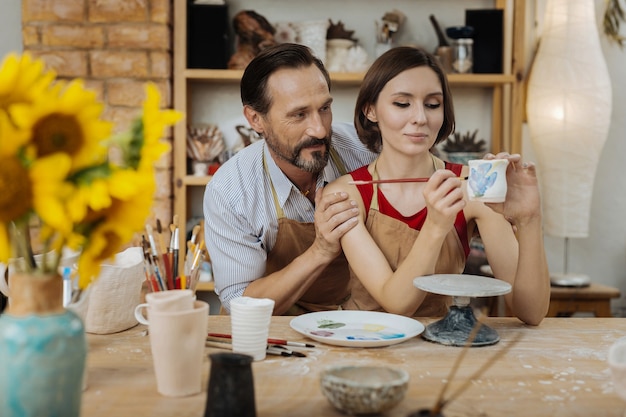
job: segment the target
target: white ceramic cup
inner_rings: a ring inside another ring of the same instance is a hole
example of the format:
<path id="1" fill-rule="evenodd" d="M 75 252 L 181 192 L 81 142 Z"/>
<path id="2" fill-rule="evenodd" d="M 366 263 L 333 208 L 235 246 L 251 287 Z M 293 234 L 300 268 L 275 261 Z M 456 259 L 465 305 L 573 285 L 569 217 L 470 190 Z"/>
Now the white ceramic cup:
<path id="1" fill-rule="evenodd" d="M 191 310 L 194 305 L 195 296 L 192 290 L 188 289 L 181 290 L 169 290 L 150 293 L 146 294 L 146 303 L 142 303 L 136 306 L 135 311 L 135 317 L 140 324 L 149 325 L 149 321 L 144 314 L 144 310 L 148 309 L 149 316 L 155 312 L 170 312 Z"/>
<path id="2" fill-rule="evenodd" d="M 498 159 L 488 160 L 480 159 L 478 160 L 472 160 L 468 161 L 470 171 L 467 183 L 467 191 L 469 199 L 485 202 L 494 203 L 504 202 L 506 197 L 507 189 L 506 171 L 509 161 L 505 159 Z"/>
<path id="3" fill-rule="evenodd" d="M 616 341 L 610 346 L 607 359 L 615 391 L 622 399 L 626 400 L 626 337 L 622 337 Z"/>
<path id="4" fill-rule="evenodd" d="M 197 394 L 201 392 L 204 351 L 208 325 L 209 305 L 203 301 L 194 301 L 191 308 L 180 311 L 150 311 L 149 337 L 158 392 L 163 395 L 177 397 Z"/>
<path id="5" fill-rule="evenodd" d="M 253 357 L 256 362 L 262 360 L 266 357 L 267 342 L 270 324 L 275 302 L 271 299 L 265 298 L 239 297 L 230 301 L 231 326 L 232 342 L 233 352 L 238 353 L 247 354 Z"/>

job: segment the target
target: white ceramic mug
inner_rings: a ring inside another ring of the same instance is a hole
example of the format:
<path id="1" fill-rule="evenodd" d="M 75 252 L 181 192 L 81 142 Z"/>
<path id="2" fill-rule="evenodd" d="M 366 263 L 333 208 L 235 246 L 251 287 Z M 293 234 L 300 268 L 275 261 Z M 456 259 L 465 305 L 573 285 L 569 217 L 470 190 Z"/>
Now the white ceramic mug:
<path id="1" fill-rule="evenodd" d="M 495 159 L 491 160 L 479 159 L 468 161 L 470 171 L 467 183 L 467 192 L 470 200 L 474 200 L 492 203 L 504 202 L 506 197 L 507 189 L 506 171 L 509 161 L 506 159 Z"/>
<path id="2" fill-rule="evenodd" d="M 149 335 L 153 362 L 158 392 L 163 395 L 177 397 L 197 394 L 201 392 L 205 342 L 207 334 L 209 310 L 209 305 L 203 301 L 194 301 L 191 308 L 180 311 L 150 311 Z"/>
<path id="3" fill-rule="evenodd" d="M 267 341 L 272 314 L 275 303 L 272 299 L 264 298 L 242 297 L 238 297 L 231 300 L 230 307 L 232 342 L 233 352 L 238 353 L 247 354 L 253 357 L 255 361 L 263 360 L 266 355 Z"/>
<path id="4" fill-rule="evenodd" d="M 626 400 L 626 337 L 622 337 L 613 343 L 610 347 L 608 352 L 607 361 L 610 369 L 612 382 L 613 382 L 615 392 L 623 399 Z"/>
<path id="5" fill-rule="evenodd" d="M 140 324 L 149 325 L 149 321 L 144 314 L 144 310 L 148 309 L 149 313 L 156 312 L 175 312 L 191 310 L 194 306 L 195 296 L 190 289 L 185 289 L 181 290 L 169 290 L 150 293 L 146 294 L 146 303 L 143 303 L 136 306 L 135 311 L 135 317 Z"/>
<path id="6" fill-rule="evenodd" d="M 18 262 L 23 262 L 23 260 L 12 258 L 9 261 L 8 267 L 5 263 L 0 263 L 0 290 L 6 297 L 10 297 L 10 292 L 8 282 L 7 282 L 9 274 L 13 273 Z M 59 272 L 61 275 L 64 267 L 72 267 L 78 259 L 80 252 L 73 251 L 69 249 L 63 249 L 62 256 L 59 266 Z M 35 261 L 39 266 L 43 258 L 43 254 L 34 255 Z M 53 252 L 49 252 L 49 256 L 53 256 Z"/>

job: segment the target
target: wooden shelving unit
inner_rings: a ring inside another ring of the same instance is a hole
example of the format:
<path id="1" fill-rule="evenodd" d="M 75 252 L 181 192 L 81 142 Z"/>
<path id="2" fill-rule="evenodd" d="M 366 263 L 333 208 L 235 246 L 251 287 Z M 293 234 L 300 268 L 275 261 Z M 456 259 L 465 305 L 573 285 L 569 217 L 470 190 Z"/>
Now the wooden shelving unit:
<path id="1" fill-rule="evenodd" d="M 512 16 L 505 20 L 505 33 L 510 33 L 508 40 L 505 35 L 505 74 L 449 74 L 449 80 L 452 88 L 487 88 L 492 90 L 491 98 L 492 102 L 491 122 L 492 126 L 492 153 L 504 150 L 511 152 L 520 152 L 523 114 L 523 96 L 524 70 L 523 66 L 524 26 L 526 6 L 526 0 L 507 1 L 503 0 L 494 0 L 494 7 L 504 9 L 504 15 Z M 192 83 L 211 83 L 238 86 L 242 74 L 242 70 L 187 69 L 186 42 L 187 25 L 186 6 L 187 0 L 174 0 L 174 107 L 186 114 L 190 114 L 191 99 L 189 93 Z M 178 215 L 180 224 L 186 224 L 189 213 L 189 192 L 192 187 L 204 187 L 212 176 L 199 176 L 188 175 L 186 152 L 186 123 L 180 123 L 175 126 L 173 149 L 174 179 L 174 213 Z M 331 73 L 333 85 L 351 86 L 355 87 L 355 93 L 365 73 Z M 185 247 L 185 233 L 181 233 L 181 247 Z"/>

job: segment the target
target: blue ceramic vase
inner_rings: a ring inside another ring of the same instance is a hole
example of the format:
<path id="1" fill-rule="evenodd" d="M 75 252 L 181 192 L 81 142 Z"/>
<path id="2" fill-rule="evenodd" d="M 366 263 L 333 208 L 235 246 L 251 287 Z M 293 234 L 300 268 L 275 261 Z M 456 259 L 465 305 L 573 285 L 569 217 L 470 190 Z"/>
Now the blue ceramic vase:
<path id="1" fill-rule="evenodd" d="M 86 358 L 87 347 L 83 323 L 75 313 L 62 307 L 62 278 L 56 275 L 40 276 L 17 274 L 10 278 L 10 294 L 8 310 L 0 315 L 0 417 L 33 417 L 37 416 L 60 417 L 78 417 L 80 413 L 83 380 Z"/>

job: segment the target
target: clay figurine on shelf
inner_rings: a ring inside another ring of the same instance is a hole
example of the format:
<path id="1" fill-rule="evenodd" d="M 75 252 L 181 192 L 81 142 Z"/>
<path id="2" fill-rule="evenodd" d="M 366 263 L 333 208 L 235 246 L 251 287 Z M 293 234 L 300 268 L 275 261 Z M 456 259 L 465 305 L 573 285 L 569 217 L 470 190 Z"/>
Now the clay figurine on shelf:
<path id="1" fill-rule="evenodd" d="M 339 21 L 335 24 L 329 18 L 329 27 L 327 31 L 327 47 L 326 66 L 329 71 L 334 72 L 358 72 L 365 71 L 369 65 L 367 52 L 361 46 L 357 44 L 357 39 L 352 36 L 354 31 L 345 29 L 343 22 Z"/>
<path id="2" fill-rule="evenodd" d="M 326 39 L 346 39 L 356 43 L 357 39 L 353 38 L 354 30 L 346 30 L 343 23 L 340 19 L 335 25 L 331 19 L 329 19 L 329 25 L 327 30 L 327 34 Z"/>
<path id="3" fill-rule="evenodd" d="M 233 24 L 234 30 L 237 36 L 236 52 L 231 57 L 228 63 L 228 69 L 244 69 L 253 58 L 262 50 L 277 43 L 274 38 L 275 29 L 266 19 L 266 18 L 252 10 L 244 10 L 237 13 L 233 19 Z"/>
<path id="4" fill-rule="evenodd" d="M 187 155 L 192 161 L 192 168 L 194 175 L 203 176 L 208 174 L 209 167 L 225 150 L 225 144 L 221 130 L 215 124 L 200 124 L 187 127 Z"/>

